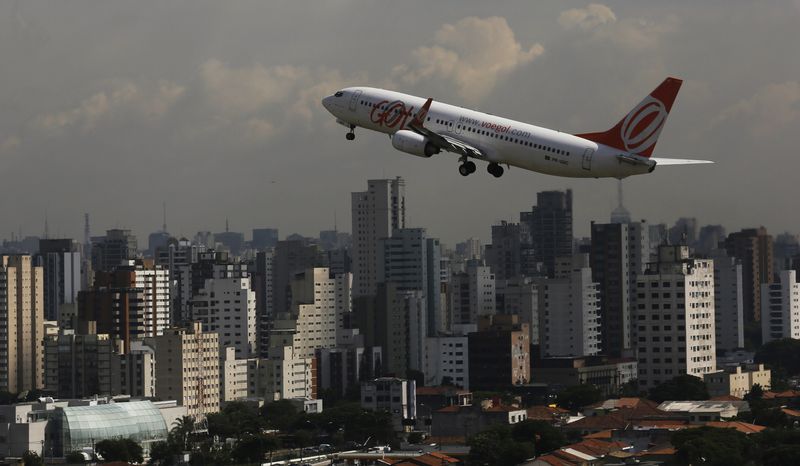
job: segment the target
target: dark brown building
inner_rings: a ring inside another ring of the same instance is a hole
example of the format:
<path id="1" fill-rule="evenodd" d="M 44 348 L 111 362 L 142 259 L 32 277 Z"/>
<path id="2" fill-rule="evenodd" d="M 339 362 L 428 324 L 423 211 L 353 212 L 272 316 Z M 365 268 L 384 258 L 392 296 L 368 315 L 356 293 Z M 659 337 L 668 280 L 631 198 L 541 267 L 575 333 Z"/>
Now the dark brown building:
<path id="1" fill-rule="evenodd" d="M 527 384 L 530 380 L 530 341 L 528 324 L 519 322 L 519 315 L 492 315 L 481 317 L 479 324 L 479 332 L 469 333 L 469 368 L 470 390 L 493 390 L 514 385 Z"/>
<path id="2" fill-rule="evenodd" d="M 773 238 L 763 226 L 757 229 L 744 229 L 739 232 L 731 233 L 724 242 L 724 246 L 728 254 L 740 260 L 742 264 L 742 271 L 744 318 L 746 322 L 758 322 L 761 318 L 761 284 L 770 284 L 774 281 L 773 272 Z"/>
<path id="3" fill-rule="evenodd" d="M 125 353 L 129 352 L 131 341 L 146 337 L 145 294 L 144 289 L 135 287 L 136 276 L 135 271 L 119 269 L 113 272 L 96 272 L 95 277 L 95 283 L 91 290 L 81 291 L 78 296 L 78 333 L 87 333 L 91 321 L 95 322 L 97 334 L 108 334 L 122 341 Z"/>

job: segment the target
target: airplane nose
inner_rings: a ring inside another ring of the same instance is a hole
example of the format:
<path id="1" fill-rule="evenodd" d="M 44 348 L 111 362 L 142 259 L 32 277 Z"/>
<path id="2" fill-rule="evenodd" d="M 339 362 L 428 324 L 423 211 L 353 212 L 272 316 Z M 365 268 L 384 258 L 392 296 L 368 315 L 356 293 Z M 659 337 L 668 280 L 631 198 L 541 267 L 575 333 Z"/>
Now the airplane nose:
<path id="1" fill-rule="evenodd" d="M 332 109 L 332 104 L 333 96 L 328 96 L 322 99 L 322 105 L 329 111 L 333 110 Z"/>

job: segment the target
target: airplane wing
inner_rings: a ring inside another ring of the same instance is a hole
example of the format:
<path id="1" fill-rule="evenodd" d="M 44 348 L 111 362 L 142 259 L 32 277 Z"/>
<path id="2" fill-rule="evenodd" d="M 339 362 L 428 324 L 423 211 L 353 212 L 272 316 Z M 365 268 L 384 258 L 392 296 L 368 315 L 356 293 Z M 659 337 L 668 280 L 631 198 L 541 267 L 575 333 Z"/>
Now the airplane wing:
<path id="1" fill-rule="evenodd" d="M 441 149 L 450 152 L 462 155 L 463 156 L 481 159 L 487 159 L 486 154 L 479 149 L 455 137 L 435 132 L 425 127 L 424 122 L 433 99 L 429 98 L 407 126 L 407 128 L 426 137 L 432 143 Z"/>
<path id="2" fill-rule="evenodd" d="M 678 165 L 701 164 L 712 164 L 716 162 L 705 160 L 677 159 L 667 158 L 651 158 L 651 160 L 655 161 L 657 165 Z"/>

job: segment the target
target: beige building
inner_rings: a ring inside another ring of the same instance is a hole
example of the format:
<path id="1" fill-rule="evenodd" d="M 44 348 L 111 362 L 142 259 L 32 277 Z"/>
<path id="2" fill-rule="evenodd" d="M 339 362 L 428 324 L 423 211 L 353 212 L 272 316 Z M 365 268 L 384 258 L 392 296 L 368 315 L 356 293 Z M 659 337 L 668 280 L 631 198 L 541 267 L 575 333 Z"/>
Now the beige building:
<path id="1" fill-rule="evenodd" d="M 169 328 L 162 335 L 146 339 L 145 342 L 155 350 L 156 366 L 156 397 L 163 400 L 175 399 L 181 405 L 186 407 L 188 415 L 201 418 L 207 414 L 219 412 L 220 404 L 220 359 L 219 338 L 216 333 L 202 332 L 202 323 L 194 322 L 191 328 Z"/>
<path id="2" fill-rule="evenodd" d="M 248 373 L 249 359 L 236 359 L 236 349 L 233 347 L 226 347 L 223 353 L 223 358 L 221 362 L 221 403 L 243 399 L 248 397 Z"/>
<path id="3" fill-rule="evenodd" d="M 742 398 L 752 390 L 753 385 L 758 384 L 765 390 L 771 389 L 771 370 L 765 369 L 763 364 L 746 366 L 745 368 L 738 366 L 702 375 L 707 386 L 710 397 L 729 395 Z"/>
<path id="4" fill-rule="evenodd" d="M 6 351 L 0 352 L 0 390 L 16 393 L 26 390 L 43 388 L 44 347 L 43 349 L 44 328 L 43 268 L 33 265 L 31 255 L 12 255 L 0 257 L 0 347 L 5 347 Z"/>

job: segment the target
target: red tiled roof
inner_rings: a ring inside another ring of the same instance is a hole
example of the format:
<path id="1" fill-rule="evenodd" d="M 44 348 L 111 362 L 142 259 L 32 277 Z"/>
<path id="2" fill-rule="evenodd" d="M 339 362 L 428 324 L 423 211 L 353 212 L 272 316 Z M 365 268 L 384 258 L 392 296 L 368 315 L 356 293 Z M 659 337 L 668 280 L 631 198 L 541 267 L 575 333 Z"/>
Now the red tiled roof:
<path id="1" fill-rule="evenodd" d="M 541 405 L 531 406 L 532 407 L 527 408 L 527 419 L 540 420 L 551 421 L 557 416 L 563 414 L 568 414 L 570 411 L 560 408 Z"/>
<path id="2" fill-rule="evenodd" d="M 766 429 L 766 427 L 747 423 L 738 421 L 731 421 L 727 422 L 723 421 L 709 421 L 705 423 L 706 426 L 720 428 L 731 428 L 735 429 L 740 432 L 747 434 L 757 433 L 762 431 Z"/>
<path id="3" fill-rule="evenodd" d="M 787 398 L 791 398 L 800 397 L 800 391 L 794 390 L 785 390 L 787 391 L 779 392 L 767 391 L 763 392 L 763 399 Z"/>
<path id="4" fill-rule="evenodd" d="M 607 441 L 596 439 L 586 439 L 580 442 L 563 447 L 561 448 L 570 448 L 595 457 L 602 457 L 613 451 L 617 451 L 629 446 L 627 443 L 618 441 Z"/>
<path id="5" fill-rule="evenodd" d="M 587 439 L 608 439 L 612 438 L 613 430 L 609 429 L 586 435 L 582 438 Z"/>
<path id="6" fill-rule="evenodd" d="M 677 450 L 673 447 L 662 447 L 662 448 L 647 450 L 642 451 L 636 454 L 636 456 L 661 455 L 673 455 L 677 453 Z"/>
<path id="7" fill-rule="evenodd" d="M 456 405 L 452 405 L 437 410 L 434 412 L 443 413 L 456 413 L 460 411 L 461 407 L 461 406 Z"/>
<path id="8" fill-rule="evenodd" d="M 708 400 L 710 401 L 742 401 L 742 398 L 737 397 L 732 395 L 722 395 L 714 397 L 713 397 Z"/>
<path id="9" fill-rule="evenodd" d="M 568 424 L 565 426 L 571 429 L 592 430 L 623 429 L 629 424 L 619 412 L 613 412 L 605 415 L 593 416 L 588 416 Z"/>
<path id="10" fill-rule="evenodd" d="M 641 419 L 633 422 L 634 425 L 641 427 L 667 428 L 669 429 L 680 428 L 684 428 L 689 426 L 689 422 L 687 420 L 675 419 Z"/>
<path id="11" fill-rule="evenodd" d="M 800 417 L 800 411 L 795 410 L 787 408 L 782 408 L 781 411 L 785 413 L 787 416 L 792 417 Z"/>
<path id="12" fill-rule="evenodd" d="M 416 387 L 416 393 L 418 396 L 435 395 L 462 394 L 466 394 L 470 393 L 470 391 L 459 388 L 451 386 L 432 386 L 428 387 Z"/>

